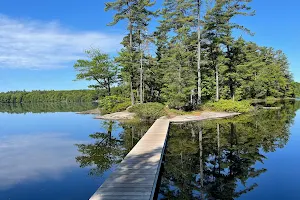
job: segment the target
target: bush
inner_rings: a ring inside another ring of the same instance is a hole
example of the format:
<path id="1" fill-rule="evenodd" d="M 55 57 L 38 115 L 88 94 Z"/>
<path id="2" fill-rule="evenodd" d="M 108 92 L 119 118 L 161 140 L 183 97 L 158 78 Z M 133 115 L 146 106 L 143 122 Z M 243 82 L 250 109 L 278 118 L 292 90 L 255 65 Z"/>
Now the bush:
<path id="1" fill-rule="evenodd" d="M 131 101 L 126 101 L 122 103 L 120 103 L 116 105 L 112 108 L 111 112 L 116 112 L 125 111 L 130 105 L 131 107 Z"/>
<path id="2" fill-rule="evenodd" d="M 134 113 L 140 118 L 143 120 L 151 121 L 154 120 L 158 119 L 158 118 L 166 115 L 165 107 L 163 104 L 157 103 L 146 103 L 144 104 L 137 104 L 129 108 L 129 111 Z"/>
<path id="3" fill-rule="evenodd" d="M 277 103 L 275 102 L 279 100 L 274 97 L 270 97 L 270 96 L 265 99 L 266 104 L 272 104 Z"/>
<path id="4" fill-rule="evenodd" d="M 115 96 L 107 96 L 103 98 L 99 101 L 99 105 L 101 113 L 104 114 L 121 111 L 126 110 L 126 108 L 130 106 L 131 104 L 129 99 L 117 96 L 113 95 Z"/>
<path id="5" fill-rule="evenodd" d="M 247 100 L 241 101 L 224 100 L 220 100 L 217 102 L 210 102 L 205 104 L 204 107 L 204 108 L 213 110 L 218 111 L 234 112 L 238 112 L 243 113 L 250 112 L 253 108 L 250 101 L 245 101 Z"/>

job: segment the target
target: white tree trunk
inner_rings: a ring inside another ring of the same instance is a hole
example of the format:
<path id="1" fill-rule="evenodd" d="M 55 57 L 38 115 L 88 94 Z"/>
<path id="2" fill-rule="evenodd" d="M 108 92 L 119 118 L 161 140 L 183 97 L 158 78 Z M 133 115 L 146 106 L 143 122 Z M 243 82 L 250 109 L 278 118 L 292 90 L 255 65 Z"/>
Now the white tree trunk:
<path id="1" fill-rule="evenodd" d="M 216 63 L 216 101 L 219 101 L 219 75 L 218 70 L 218 66 Z"/>
<path id="2" fill-rule="evenodd" d="M 198 4 L 198 32 L 198 56 L 197 67 L 198 79 L 197 86 L 198 94 L 197 103 L 198 105 L 202 103 L 201 98 L 202 100 L 201 85 L 201 26 L 200 28 L 201 24 L 201 12 L 200 14 L 201 8 L 201 0 L 197 0 Z"/>
<path id="3" fill-rule="evenodd" d="M 139 46 L 141 54 L 140 59 L 140 102 L 142 105 L 143 101 L 143 51 L 141 47 L 142 46 L 140 43 L 140 48 Z"/>

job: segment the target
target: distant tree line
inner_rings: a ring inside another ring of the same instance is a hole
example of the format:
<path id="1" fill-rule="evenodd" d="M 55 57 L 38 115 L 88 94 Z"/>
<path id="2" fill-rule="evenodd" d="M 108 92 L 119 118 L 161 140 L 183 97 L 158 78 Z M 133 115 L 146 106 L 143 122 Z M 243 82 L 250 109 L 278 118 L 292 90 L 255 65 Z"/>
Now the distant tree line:
<path id="1" fill-rule="evenodd" d="M 77 79 L 94 80 L 97 84 L 90 87 L 106 88 L 107 95 L 111 95 L 110 87 L 117 84 L 126 88 L 126 97 L 131 98 L 131 104 L 149 102 L 163 102 L 174 108 L 181 108 L 189 104 L 200 104 L 206 101 L 216 101 L 223 99 L 241 100 L 246 99 L 261 99 L 269 97 L 281 98 L 294 97 L 297 89 L 290 71 L 287 57 L 282 51 L 267 47 L 260 46 L 253 42 L 245 41 L 242 36 L 236 37 L 237 30 L 252 35 L 251 31 L 239 24 L 235 23 L 232 19 L 241 16 L 253 16 L 255 13 L 249 5 L 252 0 L 208 0 L 164 1 L 162 9 L 154 10 L 155 1 L 147 0 L 117 0 L 105 3 L 107 12 L 111 10 L 115 12 L 113 20 L 109 25 L 114 25 L 123 20 L 127 22 L 127 33 L 122 42 L 123 47 L 117 56 L 112 58 L 96 49 L 87 50 L 89 60 L 78 60 L 74 67 L 78 72 Z M 157 16 L 159 23 L 155 30 L 149 32 L 149 26 Z"/>
<path id="2" fill-rule="evenodd" d="M 107 90 L 102 88 L 95 88 L 97 89 L 85 90 L 63 90 L 59 91 L 51 90 L 44 90 L 22 91 L 18 91 L 0 92 L 0 103 L 41 103 L 45 102 L 52 103 L 68 102 L 72 103 L 89 102 L 95 102 L 104 97 L 107 96 Z M 110 94 L 115 96 L 126 97 L 126 94 L 128 94 L 128 89 L 124 86 L 115 86 L 110 89 Z"/>
<path id="3" fill-rule="evenodd" d="M 81 103 L 69 102 L 57 102 L 53 103 L 51 102 L 43 103 L 39 103 L 33 102 L 35 103 L 0 103 L 0 111 L 2 112 L 19 114 L 22 113 L 39 113 L 60 112 L 78 112 L 90 110 L 97 108 L 98 104 L 96 103 L 91 103 L 85 102 Z"/>
<path id="4" fill-rule="evenodd" d="M 23 91 L 14 91 L 10 92 L 0 93 L 0 103 L 31 103 L 52 102 L 92 102 L 98 99 L 98 97 L 99 93 L 97 91 L 93 90 L 80 90 L 58 91 L 41 91 L 38 90 L 29 92 Z"/>

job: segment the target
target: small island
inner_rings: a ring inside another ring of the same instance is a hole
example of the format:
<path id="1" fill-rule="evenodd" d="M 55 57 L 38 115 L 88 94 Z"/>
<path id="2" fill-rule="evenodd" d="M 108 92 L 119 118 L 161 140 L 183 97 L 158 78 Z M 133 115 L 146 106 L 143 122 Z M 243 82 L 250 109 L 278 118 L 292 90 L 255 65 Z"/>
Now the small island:
<path id="1" fill-rule="evenodd" d="M 11 7 L 14 12 L 7 16 L 0 13 L 0 87 L 0 156 L 2 160 L 0 178 L 0 199 L 36 199 L 51 200 L 56 199 L 89 200 L 134 199 L 157 200 L 180 199 L 222 200 L 243 199 L 300 199 L 298 173 L 300 166 L 299 128 L 300 93 L 299 72 L 297 68 L 297 36 L 289 38 L 289 34 L 297 31 L 296 26 L 299 4 L 273 1 L 228 0 L 108 0 L 63 2 L 55 0 L 47 2 L 34 0 L 33 7 L 29 1 L 20 1 Z M 27 14 L 26 8 L 31 11 L 38 7 L 32 20 Z M 49 17 L 56 21 L 45 21 Z M 16 13 L 15 6 L 20 6 Z"/>

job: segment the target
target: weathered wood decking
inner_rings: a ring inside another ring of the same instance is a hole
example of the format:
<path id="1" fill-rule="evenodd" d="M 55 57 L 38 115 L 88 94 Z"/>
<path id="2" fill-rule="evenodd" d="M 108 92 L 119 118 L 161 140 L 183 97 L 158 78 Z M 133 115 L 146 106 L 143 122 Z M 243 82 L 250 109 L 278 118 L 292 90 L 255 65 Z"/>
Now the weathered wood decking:
<path id="1" fill-rule="evenodd" d="M 111 175 L 101 186 L 89 200 L 112 200 L 116 199 L 120 200 L 124 199 L 133 200 L 149 200 L 153 199 L 154 194 L 163 156 L 165 145 L 169 127 L 169 120 L 161 118 L 155 121 L 155 122 L 143 137 L 129 153 L 120 164 L 118 168 Z"/>

